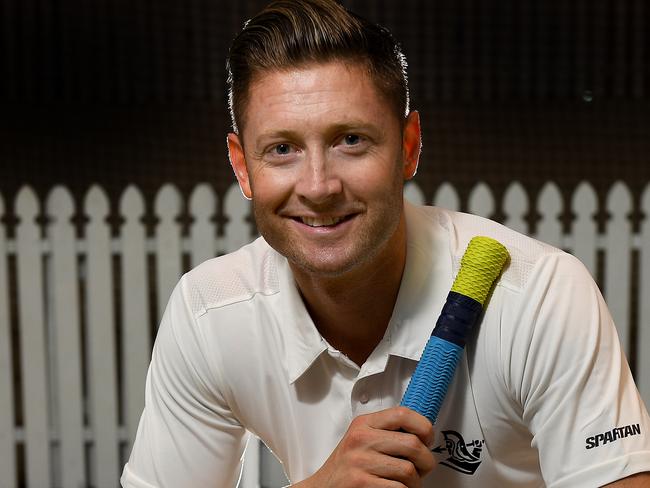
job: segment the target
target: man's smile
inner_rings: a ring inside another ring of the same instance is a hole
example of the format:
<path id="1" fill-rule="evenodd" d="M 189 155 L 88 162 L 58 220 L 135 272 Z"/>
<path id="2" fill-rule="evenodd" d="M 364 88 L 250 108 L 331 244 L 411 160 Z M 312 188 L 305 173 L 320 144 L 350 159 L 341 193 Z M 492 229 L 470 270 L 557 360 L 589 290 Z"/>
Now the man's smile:
<path id="1" fill-rule="evenodd" d="M 294 216 L 290 218 L 295 221 L 313 228 L 330 227 L 334 227 L 341 223 L 349 220 L 356 216 L 356 213 L 344 215 L 302 216 Z"/>
<path id="2" fill-rule="evenodd" d="M 300 217 L 300 221 L 305 224 L 311 227 L 315 227 L 332 226 L 337 224 L 342 221 L 346 217 Z"/>

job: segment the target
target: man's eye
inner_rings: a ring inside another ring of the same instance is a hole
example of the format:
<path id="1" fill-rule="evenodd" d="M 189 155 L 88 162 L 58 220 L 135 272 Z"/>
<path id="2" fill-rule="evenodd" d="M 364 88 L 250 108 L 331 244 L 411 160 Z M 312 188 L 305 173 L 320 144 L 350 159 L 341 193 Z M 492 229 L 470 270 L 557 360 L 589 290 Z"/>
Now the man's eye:
<path id="1" fill-rule="evenodd" d="M 355 145 L 359 143 L 361 139 L 359 135 L 353 134 L 349 134 L 344 137 L 344 143 L 347 145 Z"/>
<path id="2" fill-rule="evenodd" d="M 273 151 L 275 154 L 280 155 L 285 155 L 290 154 L 291 150 L 291 146 L 288 144 L 279 144 L 275 146 L 274 145 Z"/>

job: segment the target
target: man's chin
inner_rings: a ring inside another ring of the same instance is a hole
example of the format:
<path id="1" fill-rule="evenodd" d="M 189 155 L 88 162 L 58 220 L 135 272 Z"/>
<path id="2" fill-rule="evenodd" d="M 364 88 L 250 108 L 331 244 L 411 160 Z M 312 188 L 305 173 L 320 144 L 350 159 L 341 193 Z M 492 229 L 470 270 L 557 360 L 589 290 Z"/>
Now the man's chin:
<path id="1" fill-rule="evenodd" d="M 324 257 L 320 259 L 314 259 L 314 256 L 298 256 L 286 255 L 291 267 L 295 269 L 311 275 L 315 277 L 332 278 L 339 277 L 354 269 L 360 262 L 354 259 L 342 259 L 341 254 L 329 257 Z"/>

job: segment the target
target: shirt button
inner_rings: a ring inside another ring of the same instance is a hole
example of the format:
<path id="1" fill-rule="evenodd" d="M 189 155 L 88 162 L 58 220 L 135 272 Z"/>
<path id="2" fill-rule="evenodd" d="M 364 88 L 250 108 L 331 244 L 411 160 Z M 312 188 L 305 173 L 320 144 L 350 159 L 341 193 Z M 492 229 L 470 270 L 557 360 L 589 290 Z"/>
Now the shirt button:
<path id="1" fill-rule="evenodd" d="M 361 404 L 367 404 L 369 400 L 369 397 L 367 393 L 362 393 L 359 400 Z"/>

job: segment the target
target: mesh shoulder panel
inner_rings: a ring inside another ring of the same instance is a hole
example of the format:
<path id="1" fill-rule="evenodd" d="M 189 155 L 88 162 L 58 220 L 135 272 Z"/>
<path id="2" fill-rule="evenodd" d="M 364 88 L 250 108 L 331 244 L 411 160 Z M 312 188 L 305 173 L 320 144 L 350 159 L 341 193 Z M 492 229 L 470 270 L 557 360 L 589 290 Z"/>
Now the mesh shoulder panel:
<path id="1" fill-rule="evenodd" d="M 464 213 L 437 208 L 441 225 L 449 231 L 451 250 L 453 257 L 455 275 L 460 268 L 460 260 L 470 240 L 477 235 L 490 237 L 497 240 L 507 248 L 510 255 L 510 260 L 503 272 L 499 282 L 521 290 L 525 285 L 530 272 L 538 260 L 545 255 L 559 253 L 563 251 L 508 228 L 494 221 L 481 217 Z"/>
<path id="2" fill-rule="evenodd" d="M 186 300 L 195 315 L 200 315 L 213 308 L 217 308 L 252 299 L 256 294 L 271 295 L 279 291 L 279 282 L 276 261 L 279 257 L 261 237 L 252 243 L 243 247 L 235 252 L 208 260 L 191 270 L 184 276 Z"/>

